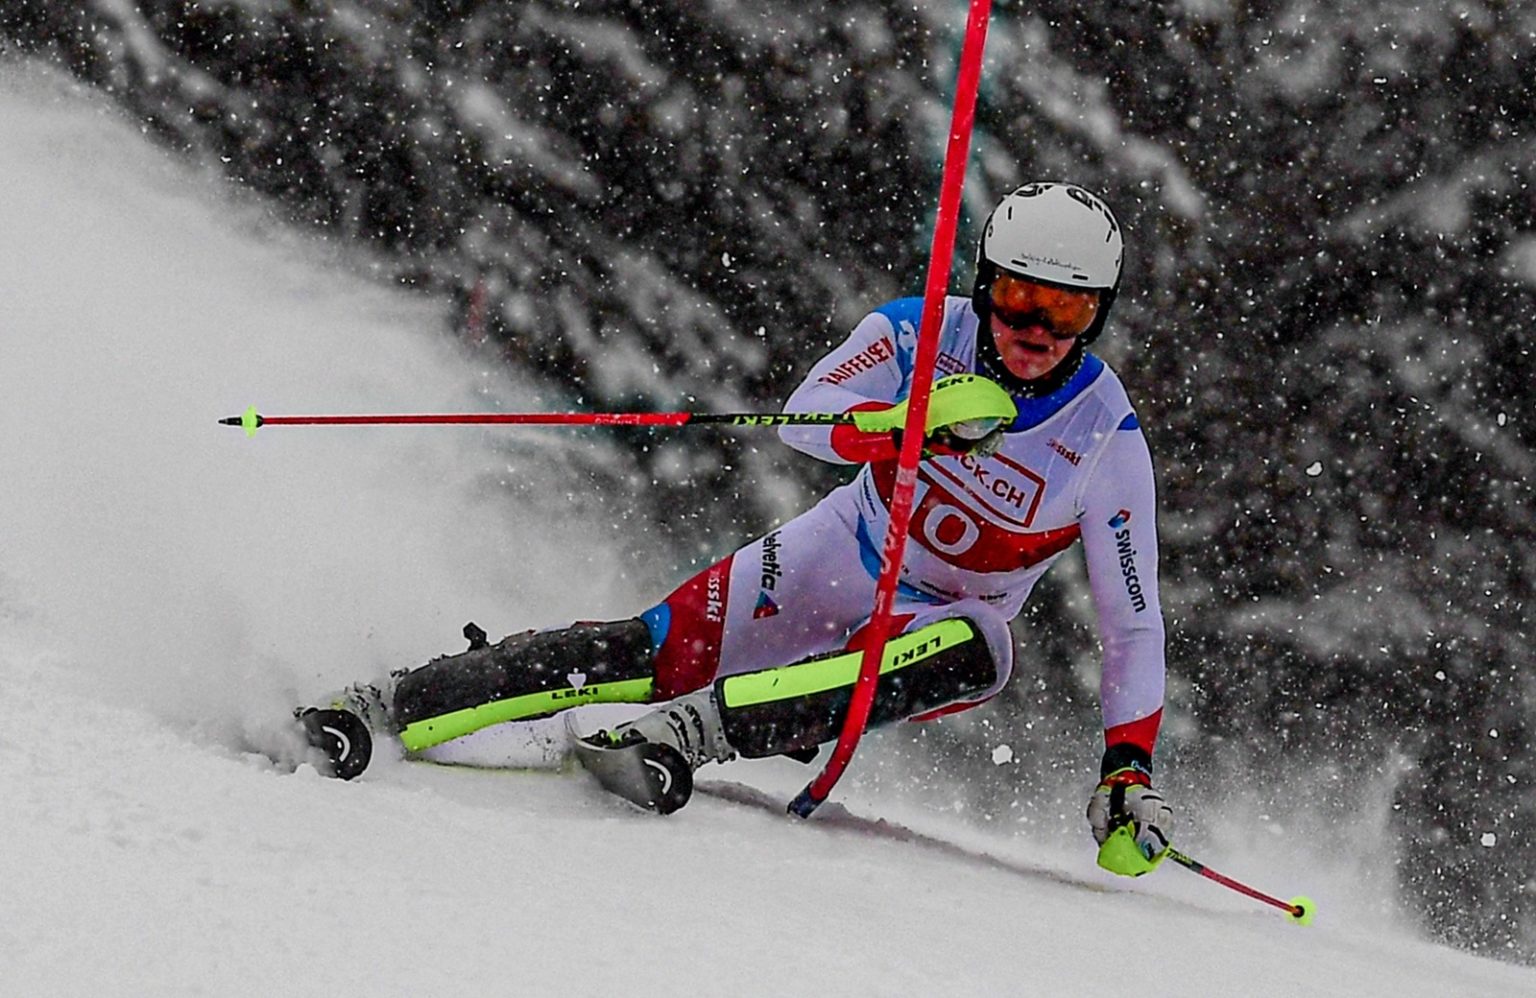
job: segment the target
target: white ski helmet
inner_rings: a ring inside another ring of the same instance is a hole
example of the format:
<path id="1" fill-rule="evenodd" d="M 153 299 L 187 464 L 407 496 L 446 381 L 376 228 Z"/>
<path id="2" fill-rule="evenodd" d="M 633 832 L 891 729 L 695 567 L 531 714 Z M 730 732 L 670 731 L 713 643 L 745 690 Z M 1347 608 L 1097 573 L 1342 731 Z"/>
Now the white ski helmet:
<path id="1" fill-rule="evenodd" d="M 1093 325 L 1079 338 L 1084 345 L 1093 341 L 1102 330 L 1119 286 L 1124 245 L 1119 223 L 1103 200 L 1083 188 L 1066 183 L 1038 182 L 1022 185 L 1004 197 L 987 218 L 978 249 L 976 281 L 973 292 L 974 309 L 984 319 L 989 314 L 991 284 L 1001 270 L 1032 280 L 1062 287 L 1101 290 L 1100 307 Z"/>

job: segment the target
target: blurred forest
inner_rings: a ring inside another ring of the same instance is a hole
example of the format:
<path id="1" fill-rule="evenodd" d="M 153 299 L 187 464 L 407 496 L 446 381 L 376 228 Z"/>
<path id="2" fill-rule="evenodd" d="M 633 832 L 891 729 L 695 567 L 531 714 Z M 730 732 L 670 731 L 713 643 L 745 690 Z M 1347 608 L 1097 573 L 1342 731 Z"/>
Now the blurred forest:
<path id="1" fill-rule="evenodd" d="M 1385 801 L 1401 894 L 1429 929 L 1448 941 L 1507 959 L 1536 960 L 1536 731 L 1530 653 L 1536 428 L 1521 408 L 1536 370 L 1526 338 L 1536 302 L 1536 4 L 1367 0 L 995 4 L 954 287 L 968 287 L 975 222 L 1002 193 L 1026 179 L 1069 179 L 1104 193 L 1128 231 L 1126 282 L 1102 349 L 1130 387 L 1159 466 L 1170 639 L 1170 718 L 1160 759 L 1176 804 L 1202 799 L 1201 783 L 1242 782 L 1281 829 L 1299 791 L 1279 774 L 1312 772 L 1312 790 L 1346 809 Z M 818 6 L 763 0 L 10 0 L 0 13 L 0 45 L 60 63 L 119 102 L 164 141 L 281 203 L 287 214 L 367 253 L 382 276 L 458 302 L 466 351 L 540 372 L 565 403 L 606 409 L 771 407 L 872 304 L 921 289 L 965 6 L 964 0 L 863 0 Z M 685 441 L 635 434 L 637 494 L 686 559 L 722 552 L 798 509 L 838 473 L 792 457 L 764 437 L 700 434 Z M 1021 677 L 998 710 L 924 738 L 936 749 L 1004 727 L 1020 755 L 1071 765 L 1076 787 L 1095 776 L 1095 639 L 1079 568 L 1067 564 L 1043 590 L 1021 626 Z M 971 783 L 982 811 L 1016 797 L 1022 772 L 990 766 Z"/>

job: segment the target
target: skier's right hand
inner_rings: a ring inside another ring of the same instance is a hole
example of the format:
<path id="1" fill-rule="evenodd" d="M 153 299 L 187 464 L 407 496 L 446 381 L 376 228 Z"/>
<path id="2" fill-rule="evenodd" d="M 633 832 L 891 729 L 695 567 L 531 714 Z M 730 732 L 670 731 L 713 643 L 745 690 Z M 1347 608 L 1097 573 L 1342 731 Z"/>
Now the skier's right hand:
<path id="1" fill-rule="evenodd" d="M 925 429 L 925 454 L 991 454 L 1000 446 L 1005 428 L 1017 417 L 1017 408 L 1007 391 L 995 382 L 976 374 L 960 374 L 946 377 L 936 382 L 930 396 Z M 852 413 L 856 429 L 867 432 L 890 432 L 899 449 L 901 432 L 907 418 L 908 402 L 904 400 L 888 408 Z"/>
<path id="2" fill-rule="evenodd" d="M 1150 775 L 1144 766 L 1129 765 L 1104 775 L 1090 798 L 1087 808 L 1087 816 L 1094 838 L 1100 844 L 1099 865 L 1119 875 L 1139 876 L 1154 869 L 1166 855 L 1173 826 L 1173 813 L 1161 794 L 1152 789 Z"/>

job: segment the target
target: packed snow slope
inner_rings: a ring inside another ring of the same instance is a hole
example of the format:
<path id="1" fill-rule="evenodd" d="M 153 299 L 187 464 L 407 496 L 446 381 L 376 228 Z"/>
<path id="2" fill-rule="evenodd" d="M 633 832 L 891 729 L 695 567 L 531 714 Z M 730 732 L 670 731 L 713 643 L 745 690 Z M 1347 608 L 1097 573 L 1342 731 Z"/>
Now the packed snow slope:
<path id="1" fill-rule="evenodd" d="M 570 437 L 541 436 L 510 451 L 477 431 L 267 430 L 252 440 L 214 421 L 256 402 L 269 411 L 432 409 L 539 403 L 524 385 L 479 370 L 438 333 L 440 317 L 417 300 L 374 286 L 206 175 L 173 162 L 106 106 L 38 67 L 0 65 L 0 294 L 0 974 L 0 995 L 276 995 L 1077 994 L 1105 989 L 1141 995 L 1464 995 L 1536 993 L 1536 972 L 1430 946 L 1396 927 L 1378 886 L 1319 855 L 1264 866 L 1259 849 L 1203 858 L 1276 891 L 1313 893 L 1322 913 L 1310 930 L 1172 867 L 1132 884 L 1101 874 L 1076 836 L 1073 849 L 968 828 L 955 817 L 853 789 L 844 799 L 855 814 L 895 816 L 928 838 L 846 818 L 835 804 L 807 824 L 783 817 L 778 806 L 810 773 L 791 764 L 753 764 L 700 773 L 768 788 L 770 807 L 703 794 L 680 814 L 660 820 L 605 796 L 580 774 L 441 766 L 384 757 L 357 783 L 326 781 L 300 760 L 281 720 L 298 698 L 457 647 L 457 628 L 473 618 L 495 633 L 635 610 L 653 581 L 618 570 L 623 496 L 570 506 L 591 484 L 559 458 Z"/>

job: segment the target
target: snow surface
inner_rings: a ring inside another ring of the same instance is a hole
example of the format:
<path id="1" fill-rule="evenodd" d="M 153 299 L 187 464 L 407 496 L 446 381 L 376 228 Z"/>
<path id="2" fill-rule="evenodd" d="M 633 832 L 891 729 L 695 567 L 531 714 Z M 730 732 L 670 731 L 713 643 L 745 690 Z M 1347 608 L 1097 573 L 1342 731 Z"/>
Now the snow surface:
<path id="1" fill-rule="evenodd" d="M 269 411 L 459 408 L 516 401 L 527 387 L 480 371 L 439 335 L 440 316 L 419 300 L 377 288 L 209 177 L 172 161 L 105 105 L 44 70 L 0 64 L 0 300 L 0 985 L 2 995 L 307 995 L 842 994 L 1431 995 L 1536 994 L 1536 973 L 1419 942 L 1381 906 L 1388 889 L 1320 854 L 1263 869 L 1251 852 L 1202 858 L 1281 894 L 1306 890 L 1322 907 L 1310 930 L 1173 867 L 1131 883 L 1098 872 L 1083 836 L 1073 848 L 969 827 L 957 817 L 858 787 L 838 796 L 855 814 L 893 817 L 924 834 L 847 817 L 837 801 L 806 824 L 778 812 L 811 772 L 786 762 L 744 764 L 699 775 L 766 788 L 763 807 L 706 793 L 666 820 L 630 810 L 576 774 L 439 766 L 382 757 L 362 780 L 346 785 L 251 750 L 295 751 L 280 722 L 296 698 L 455 648 L 457 627 L 473 617 L 494 633 L 634 610 L 650 583 L 611 569 L 612 524 L 561 510 L 588 484 L 546 444 L 510 454 L 478 431 L 265 430 L 253 440 L 214 421 L 256 402 Z M 486 481 L 531 479 L 514 504 Z"/>

